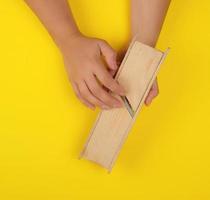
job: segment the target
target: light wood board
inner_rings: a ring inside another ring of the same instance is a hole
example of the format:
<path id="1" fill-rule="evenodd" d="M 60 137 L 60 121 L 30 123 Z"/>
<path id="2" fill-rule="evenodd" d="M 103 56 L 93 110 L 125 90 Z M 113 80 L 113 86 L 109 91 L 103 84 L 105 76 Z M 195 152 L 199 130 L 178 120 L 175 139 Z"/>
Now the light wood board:
<path id="1" fill-rule="evenodd" d="M 132 118 L 126 108 L 126 107 L 109 110 L 104 110 L 100 112 L 94 125 L 91 131 L 90 135 L 82 152 L 80 156 L 99 164 L 111 171 L 112 167 L 127 136 L 141 108 L 144 103 L 146 97 L 157 75 L 160 66 L 166 55 L 168 50 L 164 53 L 151 47 L 141 43 L 137 41 L 133 41 L 130 45 L 122 63 L 115 78 L 116 78 L 121 85 L 125 88 L 126 92 L 126 96 L 135 113 Z"/>

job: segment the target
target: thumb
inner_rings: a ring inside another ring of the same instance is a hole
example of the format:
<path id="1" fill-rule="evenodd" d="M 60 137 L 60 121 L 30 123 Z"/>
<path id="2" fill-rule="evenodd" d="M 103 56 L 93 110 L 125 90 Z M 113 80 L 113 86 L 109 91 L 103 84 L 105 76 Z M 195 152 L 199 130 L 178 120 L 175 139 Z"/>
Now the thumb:
<path id="1" fill-rule="evenodd" d="M 99 43 L 100 48 L 101 52 L 101 53 L 104 57 L 109 69 L 114 70 L 114 71 L 117 70 L 118 66 L 117 65 L 117 53 L 115 51 L 106 41 L 102 40 Z"/>

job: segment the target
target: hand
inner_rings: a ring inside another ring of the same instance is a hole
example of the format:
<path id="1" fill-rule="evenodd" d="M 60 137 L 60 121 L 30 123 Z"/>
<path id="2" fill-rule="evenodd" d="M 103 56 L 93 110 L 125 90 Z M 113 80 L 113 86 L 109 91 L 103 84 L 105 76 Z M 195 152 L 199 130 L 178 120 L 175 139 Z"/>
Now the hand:
<path id="1" fill-rule="evenodd" d="M 112 76 L 116 71 L 118 67 L 116 61 L 116 54 L 114 50 L 108 45 L 108 43 L 100 39 L 90 38 L 78 34 L 71 37 L 63 46 L 61 50 L 64 58 L 64 62 L 67 70 L 70 81 L 75 92 L 77 97 L 87 106 L 93 109 L 97 106 L 101 107 L 103 109 L 108 109 L 123 106 L 122 102 L 107 91 L 110 91 L 118 95 L 125 95 L 125 91 L 119 84 Z"/>

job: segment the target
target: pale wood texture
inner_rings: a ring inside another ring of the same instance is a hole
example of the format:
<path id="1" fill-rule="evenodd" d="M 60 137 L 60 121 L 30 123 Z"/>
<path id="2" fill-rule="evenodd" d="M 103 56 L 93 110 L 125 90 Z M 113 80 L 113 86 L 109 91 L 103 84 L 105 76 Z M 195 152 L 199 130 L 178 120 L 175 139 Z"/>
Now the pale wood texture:
<path id="1" fill-rule="evenodd" d="M 106 168 L 110 171 L 125 140 L 128 134 L 130 129 L 136 118 L 142 106 L 152 84 L 156 76 L 160 65 L 164 58 L 166 54 L 151 47 L 141 43 L 137 41 L 133 41 L 130 46 L 121 65 L 116 77 L 120 84 L 124 86 L 126 90 L 126 96 L 130 103 L 135 113 L 134 117 L 132 118 L 125 107 L 116 109 L 108 110 L 101 111 L 96 121 L 94 126 L 91 131 L 90 135 L 84 148 L 81 154 L 81 156 L 87 159 L 95 162 L 101 165 Z"/>
<path id="2" fill-rule="evenodd" d="M 152 78 L 152 76 L 160 61 L 162 56 L 162 52 L 156 50 L 146 45 L 144 45 L 138 42 L 136 42 L 132 45 L 132 49 L 123 66 L 121 69 L 118 79 L 118 82 L 125 88 L 126 92 L 126 96 L 134 110 L 135 111 L 136 110 L 145 91 L 146 86 L 148 85 L 148 81 Z"/>

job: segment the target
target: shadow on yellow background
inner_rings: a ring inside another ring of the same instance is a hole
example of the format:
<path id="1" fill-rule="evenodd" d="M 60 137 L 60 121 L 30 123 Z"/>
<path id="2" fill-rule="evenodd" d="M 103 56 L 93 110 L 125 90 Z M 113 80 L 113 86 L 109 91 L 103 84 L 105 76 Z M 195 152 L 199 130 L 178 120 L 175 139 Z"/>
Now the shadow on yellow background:
<path id="1" fill-rule="evenodd" d="M 167 46 L 171 46 L 171 51 L 161 70 L 159 77 L 160 95 L 149 108 L 144 108 L 137 120 L 111 174 L 107 174 L 105 170 L 85 160 L 78 160 L 78 156 L 85 141 L 97 113 L 91 111 L 79 103 L 75 97 L 67 78 L 60 53 L 43 27 L 37 19 L 22 1 L 1 1 L 0 12 L 0 154 L 0 199 L 4 200 L 15 199 L 27 200 L 38 199 L 48 199 L 53 200 L 70 199 L 74 200 L 83 199 L 118 199 L 147 200 L 151 199 L 204 200 L 210 199 L 210 100 L 210 4 L 208 0 L 198 1 L 182 0 L 172 1 L 157 47 L 164 50 Z M 128 39 L 129 33 L 129 0 L 108 0 L 104 1 L 90 0 L 72 0 L 71 5 L 78 24 L 82 32 L 88 35 L 106 39 L 116 49 L 120 49 Z"/>

